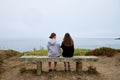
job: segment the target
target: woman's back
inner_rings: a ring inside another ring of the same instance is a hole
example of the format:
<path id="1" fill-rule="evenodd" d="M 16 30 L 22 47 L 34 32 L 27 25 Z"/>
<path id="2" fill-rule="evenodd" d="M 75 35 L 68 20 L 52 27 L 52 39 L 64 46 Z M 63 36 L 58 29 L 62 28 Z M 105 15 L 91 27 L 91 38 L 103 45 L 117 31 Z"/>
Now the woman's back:
<path id="1" fill-rule="evenodd" d="M 49 41 L 47 46 L 48 50 L 48 56 L 51 57 L 55 57 L 60 56 L 60 44 L 54 39 L 53 39 Z"/>
<path id="2" fill-rule="evenodd" d="M 74 45 L 70 46 L 65 46 L 62 42 L 61 48 L 63 49 L 62 56 L 65 57 L 72 57 L 74 53 Z"/>

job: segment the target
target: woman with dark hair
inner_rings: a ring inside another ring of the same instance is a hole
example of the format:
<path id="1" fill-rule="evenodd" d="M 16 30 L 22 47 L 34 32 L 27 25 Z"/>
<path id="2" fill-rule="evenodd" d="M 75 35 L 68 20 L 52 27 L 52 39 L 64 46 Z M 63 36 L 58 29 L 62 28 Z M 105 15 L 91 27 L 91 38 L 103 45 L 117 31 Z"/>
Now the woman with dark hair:
<path id="1" fill-rule="evenodd" d="M 63 39 L 61 46 L 62 50 L 63 50 L 62 55 L 64 57 L 73 57 L 74 51 L 74 43 L 72 38 L 69 33 L 66 33 Z M 68 62 L 64 62 L 65 71 L 68 70 L 70 71 L 70 63 Z M 67 65 L 68 63 L 68 67 L 67 69 Z"/>
<path id="2" fill-rule="evenodd" d="M 60 55 L 60 45 L 56 40 L 56 34 L 55 33 L 51 33 L 50 37 L 49 35 L 50 40 L 48 42 L 47 46 L 48 52 L 48 56 L 51 57 L 59 57 Z M 51 64 L 51 62 L 48 63 L 49 67 L 49 71 L 52 71 Z M 56 71 L 57 62 L 54 62 L 54 69 L 52 69 Z"/>

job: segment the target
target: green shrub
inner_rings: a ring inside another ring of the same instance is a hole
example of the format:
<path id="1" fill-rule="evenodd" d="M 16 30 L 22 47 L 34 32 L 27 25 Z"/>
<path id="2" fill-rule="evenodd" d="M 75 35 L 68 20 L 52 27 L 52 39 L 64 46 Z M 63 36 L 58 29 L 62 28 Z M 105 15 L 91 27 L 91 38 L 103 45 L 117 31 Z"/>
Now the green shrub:
<path id="1" fill-rule="evenodd" d="M 36 48 L 34 48 L 33 51 L 36 51 Z"/>
<path id="2" fill-rule="evenodd" d="M 87 72 L 91 74 L 95 74 L 99 72 L 97 70 L 96 67 L 90 66 L 89 66 Z"/>
<path id="3" fill-rule="evenodd" d="M 98 48 L 93 50 L 86 53 L 86 55 L 91 55 L 98 56 L 102 56 L 107 55 L 109 57 L 114 56 L 115 53 L 117 53 L 117 50 L 112 48 L 104 47 L 100 47 L 102 48 Z"/>

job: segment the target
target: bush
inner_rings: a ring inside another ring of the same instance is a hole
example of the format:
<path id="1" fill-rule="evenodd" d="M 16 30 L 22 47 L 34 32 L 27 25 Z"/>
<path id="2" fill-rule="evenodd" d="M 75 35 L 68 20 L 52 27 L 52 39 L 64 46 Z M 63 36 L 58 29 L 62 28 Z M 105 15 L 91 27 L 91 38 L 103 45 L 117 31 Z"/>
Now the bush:
<path id="1" fill-rule="evenodd" d="M 99 73 L 98 72 L 98 70 L 97 72 L 96 67 L 90 66 L 89 65 L 87 72 L 93 74 Z"/>
<path id="2" fill-rule="evenodd" d="M 100 47 L 102 48 L 98 48 L 93 50 L 86 53 L 86 55 L 90 55 L 99 56 L 105 56 L 105 55 L 109 57 L 115 56 L 113 55 L 118 52 L 116 51 L 118 50 L 106 47 Z"/>

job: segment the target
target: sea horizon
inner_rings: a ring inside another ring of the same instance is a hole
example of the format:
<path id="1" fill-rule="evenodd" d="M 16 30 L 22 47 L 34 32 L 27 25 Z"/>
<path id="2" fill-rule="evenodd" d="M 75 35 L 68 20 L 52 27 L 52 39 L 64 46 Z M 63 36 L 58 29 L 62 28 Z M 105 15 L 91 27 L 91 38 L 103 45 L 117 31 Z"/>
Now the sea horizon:
<path id="1" fill-rule="evenodd" d="M 42 49 L 40 48 L 47 49 L 47 43 L 49 39 L 50 38 L 29 38 L 27 39 L 0 39 L 0 49 L 4 49 L 5 50 L 10 49 L 22 52 L 31 51 L 35 48 L 38 50 Z M 76 48 L 89 49 L 93 49 L 101 47 L 109 47 L 113 48 L 118 49 L 120 48 L 120 40 L 115 40 L 115 38 L 73 38 L 74 42 L 75 49 Z M 57 40 L 61 45 L 62 39 L 62 38 L 57 38 Z"/>

